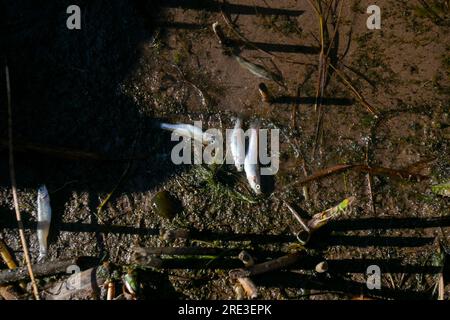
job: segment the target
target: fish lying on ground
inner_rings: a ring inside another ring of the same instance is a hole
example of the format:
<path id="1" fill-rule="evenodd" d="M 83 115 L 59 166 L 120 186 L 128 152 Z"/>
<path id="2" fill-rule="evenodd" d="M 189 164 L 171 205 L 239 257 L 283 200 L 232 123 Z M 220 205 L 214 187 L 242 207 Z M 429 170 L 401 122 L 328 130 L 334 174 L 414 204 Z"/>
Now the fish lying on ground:
<path id="1" fill-rule="evenodd" d="M 242 172 L 244 168 L 245 152 L 245 144 L 244 133 L 242 129 L 242 118 L 235 118 L 235 126 L 231 134 L 230 148 L 234 163 L 236 167 L 238 172 Z"/>
<path id="2" fill-rule="evenodd" d="M 160 123 L 159 126 L 162 129 L 174 132 L 175 134 L 193 139 L 204 144 L 212 144 L 215 140 L 214 135 L 202 131 L 202 129 L 193 125 L 187 124 L 176 124 Z"/>
<path id="3" fill-rule="evenodd" d="M 243 58 L 236 55 L 234 56 L 236 60 L 241 66 L 249 71 L 256 76 L 267 80 L 271 80 L 281 85 L 283 85 L 283 80 L 281 76 L 270 71 L 263 67 L 263 66 L 256 64 L 250 62 L 244 58 Z"/>
<path id="4" fill-rule="evenodd" d="M 252 124 L 250 128 L 250 134 L 248 148 L 245 158 L 244 163 L 244 168 L 246 175 L 248 181 L 252 190 L 257 194 L 261 194 L 261 190 L 260 175 L 258 161 L 258 129 L 256 124 Z"/>
<path id="5" fill-rule="evenodd" d="M 41 185 L 38 190 L 37 203 L 37 234 L 39 245 L 39 254 L 38 261 L 42 261 L 47 255 L 47 241 L 51 220 L 51 212 L 50 199 L 48 191 L 45 185 Z"/>

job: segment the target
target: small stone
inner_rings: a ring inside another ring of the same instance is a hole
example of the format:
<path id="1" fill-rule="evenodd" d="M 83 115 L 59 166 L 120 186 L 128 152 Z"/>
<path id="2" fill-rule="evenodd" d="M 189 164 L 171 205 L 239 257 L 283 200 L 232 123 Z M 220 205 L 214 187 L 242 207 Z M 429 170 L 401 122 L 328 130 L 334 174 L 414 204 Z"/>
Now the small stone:
<path id="1" fill-rule="evenodd" d="M 159 192 L 153 197 L 151 202 L 151 206 L 154 212 L 160 216 L 167 219 L 173 219 L 181 210 L 181 204 L 179 200 L 173 196 L 167 191 L 164 190 Z"/>

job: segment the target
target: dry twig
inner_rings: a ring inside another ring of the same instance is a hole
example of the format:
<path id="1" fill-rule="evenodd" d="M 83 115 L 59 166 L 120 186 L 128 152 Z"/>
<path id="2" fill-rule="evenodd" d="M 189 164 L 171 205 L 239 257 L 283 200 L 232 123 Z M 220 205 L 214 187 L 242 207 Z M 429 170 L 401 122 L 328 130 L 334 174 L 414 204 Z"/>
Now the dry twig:
<path id="1" fill-rule="evenodd" d="M 19 233 L 29 275 L 31 280 L 33 291 L 34 296 L 36 300 L 40 300 L 39 293 L 34 276 L 28 249 L 25 237 L 24 228 L 19 207 L 16 181 L 14 164 L 13 145 L 12 115 L 11 98 L 11 91 L 10 84 L 9 69 L 7 63 L 5 63 L 5 70 L 6 84 L 7 96 L 8 118 L 8 125 L 9 147 L 9 162 L 10 176 L 12 188 L 14 206 L 15 210 L 17 223 L 18 223 Z"/>

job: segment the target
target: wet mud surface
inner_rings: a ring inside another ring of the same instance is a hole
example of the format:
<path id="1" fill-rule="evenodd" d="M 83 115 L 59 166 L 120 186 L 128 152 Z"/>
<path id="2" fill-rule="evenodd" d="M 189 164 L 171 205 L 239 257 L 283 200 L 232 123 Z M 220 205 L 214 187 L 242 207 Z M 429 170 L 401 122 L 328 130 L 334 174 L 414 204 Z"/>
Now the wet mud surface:
<path id="1" fill-rule="evenodd" d="M 362 295 L 385 299 L 436 299 L 436 284 L 441 271 L 439 246 L 450 246 L 449 199 L 431 192 L 431 185 L 450 180 L 449 140 L 450 136 L 450 49 L 449 25 L 438 24 L 418 10 L 415 1 L 376 0 L 382 11 L 382 30 L 368 30 L 366 26 L 368 1 L 345 1 L 339 16 L 339 5 L 329 19 L 330 26 L 340 17 L 329 60 L 339 71 L 329 71 L 321 106 L 315 109 L 320 50 L 319 23 L 308 1 L 231 1 L 222 7 L 219 1 L 78 1 L 82 12 L 82 30 L 66 29 L 68 1 L 51 1 L 46 7 L 26 1 L 4 1 L 2 7 L 1 54 L 7 58 L 10 73 L 16 169 L 20 206 L 33 263 L 39 251 L 35 228 L 37 187 L 44 183 L 49 189 L 53 213 L 47 261 L 80 256 L 94 256 L 120 266 L 133 266 L 131 247 L 196 246 L 250 251 L 260 263 L 302 249 L 306 257 L 288 269 L 254 277 L 261 299 L 349 299 Z M 188 123 L 201 120 L 204 128 L 231 129 L 236 115 L 244 117 L 246 125 L 259 118 L 262 128 L 280 129 L 280 168 L 276 175 L 263 177 L 264 194 L 256 198 L 247 186 L 246 178 L 232 166 L 174 165 L 171 161 L 171 135 L 154 126 L 158 121 Z M 170 259 L 164 268 L 144 269 L 139 280 L 147 286 L 143 298 L 235 299 L 235 293 L 227 270 L 243 266 L 234 254 L 230 257 Z M 5 74 L 2 64 L 0 124 L 0 235 L 20 265 L 24 263 L 14 212 L 8 164 Z M 304 249 L 294 236 L 301 228 L 283 202 L 287 201 L 305 218 L 329 208 L 351 196 L 356 197 L 351 209 L 332 219 Z M 347 170 L 301 185 L 305 177 L 339 164 L 363 164 L 429 176 L 428 180 L 371 174 L 372 201 L 366 172 Z M 285 86 L 256 77 L 240 66 L 216 38 L 211 27 L 217 20 L 239 55 L 283 76 Z M 154 195 L 165 189 L 179 201 L 182 209 L 171 220 L 152 209 Z M 366 288 L 366 269 L 371 265 L 380 266 L 382 291 L 374 293 Z M 378 114 L 377 119 L 340 78 L 342 72 Z M 191 232 L 187 240 L 162 237 L 167 230 L 187 229 Z M 257 88 L 263 81 L 274 99 L 272 104 L 262 102 Z M 313 272 L 315 263 L 326 259 L 330 268 L 324 275 Z M 316 140 L 318 116 L 322 111 L 321 134 Z M 97 209 L 112 191 L 102 210 Z M 42 279 L 40 287 L 53 279 Z"/>

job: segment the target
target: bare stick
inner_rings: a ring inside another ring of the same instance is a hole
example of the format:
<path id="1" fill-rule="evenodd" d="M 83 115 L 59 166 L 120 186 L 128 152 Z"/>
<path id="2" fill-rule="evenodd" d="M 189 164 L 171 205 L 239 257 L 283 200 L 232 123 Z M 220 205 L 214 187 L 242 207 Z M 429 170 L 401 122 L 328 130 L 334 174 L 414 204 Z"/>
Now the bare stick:
<path id="1" fill-rule="evenodd" d="M 286 202 L 283 203 L 287 206 L 287 207 L 289 210 L 301 225 L 304 230 L 309 233 L 310 232 L 310 228 L 307 225 L 307 224 L 295 210 Z"/>
<path id="2" fill-rule="evenodd" d="M 9 73 L 9 69 L 7 64 L 5 61 L 5 70 L 6 84 L 7 96 L 8 118 L 9 151 L 9 165 L 14 205 L 19 231 L 22 246 L 26 262 L 32 285 L 34 296 L 36 300 L 40 300 L 39 293 L 35 280 L 31 263 L 28 249 L 25 237 L 24 228 L 19 207 L 14 164 L 13 145 L 12 115 L 11 100 L 11 94 Z"/>
<path id="3" fill-rule="evenodd" d="M 372 184 L 373 186 L 373 180 L 372 175 L 369 170 L 367 173 L 367 179 L 369 196 L 369 200 L 371 205 L 372 212 L 376 217 L 376 211 L 373 194 L 373 189 Z M 370 141 L 367 141 L 366 150 L 365 160 L 366 164 L 367 167 L 370 168 L 369 153 L 369 151 Z"/>

